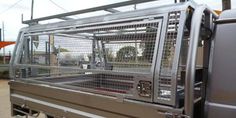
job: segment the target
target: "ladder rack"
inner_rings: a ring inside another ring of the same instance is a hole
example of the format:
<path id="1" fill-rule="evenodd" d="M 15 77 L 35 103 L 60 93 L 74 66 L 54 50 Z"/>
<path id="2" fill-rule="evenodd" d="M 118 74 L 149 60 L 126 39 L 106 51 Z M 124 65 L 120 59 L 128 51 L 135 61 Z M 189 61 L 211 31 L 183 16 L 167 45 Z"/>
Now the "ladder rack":
<path id="1" fill-rule="evenodd" d="M 138 4 L 150 2 L 155 1 L 161 1 L 159 0 L 127 0 L 129 1 L 120 2 L 107 5 L 106 5 L 95 7 L 79 10 L 74 11 L 70 12 L 63 13 L 49 16 L 38 18 L 33 19 L 29 20 L 23 20 L 23 16 L 22 19 L 22 23 L 25 24 L 36 24 L 41 21 L 44 21 L 54 19 L 70 20 L 73 19 L 68 17 L 68 16 L 72 16 L 81 14 L 94 12 L 97 11 L 106 11 L 112 13 L 114 13 L 121 12 L 113 8 L 116 8 L 126 6 Z M 184 2 L 189 0 L 174 0 L 175 3 L 180 2 Z"/>

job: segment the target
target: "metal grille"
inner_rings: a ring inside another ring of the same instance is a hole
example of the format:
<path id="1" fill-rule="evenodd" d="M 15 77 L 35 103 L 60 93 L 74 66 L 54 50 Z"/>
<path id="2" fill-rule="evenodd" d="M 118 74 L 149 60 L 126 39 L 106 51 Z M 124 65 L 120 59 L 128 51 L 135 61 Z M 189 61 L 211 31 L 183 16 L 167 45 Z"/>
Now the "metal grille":
<path id="1" fill-rule="evenodd" d="M 134 87 L 134 76 L 129 76 L 136 74 L 134 73 L 147 75 L 149 74 L 152 79 L 152 65 L 154 64 L 153 60 L 155 48 L 158 37 L 159 26 L 161 20 L 154 18 L 144 19 L 119 23 L 91 26 L 78 27 L 73 31 L 66 31 L 63 33 L 57 33 L 46 35 L 26 36 L 25 39 L 31 39 L 25 45 L 25 47 L 31 47 L 29 52 L 25 52 L 21 55 L 26 59 L 31 61 L 26 63 L 29 64 L 30 70 L 31 71 L 25 70 L 29 77 L 56 76 L 77 74 L 77 76 L 72 78 L 64 78 L 48 80 L 49 79 L 39 79 L 39 81 L 52 83 L 60 85 L 89 89 L 127 94 L 132 93 L 131 91 Z M 24 59 L 20 62 L 25 65 Z"/>
<path id="2" fill-rule="evenodd" d="M 170 101 L 171 99 L 172 90 L 171 92 L 172 85 L 171 82 L 173 69 L 172 68 L 173 63 L 174 59 L 176 42 L 177 38 L 179 21 L 180 16 L 180 12 L 171 12 L 170 14 L 169 12 L 169 17 L 167 31 L 164 43 L 163 53 L 161 61 L 160 74 L 158 90 L 158 99 Z"/>
<path id="3" fill-rule="evenodd" d="M 172 66 L 174 57 L 175 49 L 176 40 L 179 22 L 180 12 L 171 12 L 169 15 L 168 28 L 167 33 L 164 44 L 163 54 L 161 64 L 161 76 L 171 76 Z"/>
<path id="4" fill-rule="evenodd" d="M 150 73 L 150 72 L 154 51 L 158 26 L 158 22 L 148 21 L 141 21 L 147 23 L 137 23 L 135 26 L 132 22 L 132 26 L 126 25 L 127 26 L 117 27 L 112 27 L 110 31 L 106 31 L 105 35 L 103 32 L 107 29 L 104 29 L 100 30 L 96 36 L 97 39 L 101 40 L 103 46 L 104 46 L 107 64 L 112 65 L 113 67 L 113 71 L 117 71 L 146 73 Z"/>

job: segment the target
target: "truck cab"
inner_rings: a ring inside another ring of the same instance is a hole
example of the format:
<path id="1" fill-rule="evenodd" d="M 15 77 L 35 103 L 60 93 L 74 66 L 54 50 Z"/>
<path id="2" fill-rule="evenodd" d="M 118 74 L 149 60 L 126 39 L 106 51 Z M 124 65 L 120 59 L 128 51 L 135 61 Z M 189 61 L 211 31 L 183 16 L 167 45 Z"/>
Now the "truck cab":
<path id="1" fill-rule="evenodd" d="M 236 92 L 236 89 L 234 85 L 235 81 L 235 69 L 236 65 L 235 65 L 234 61 L 236 58 L 234 54 L 236 48 L 234 44 L 236 43 L 235 36 L 236 36 L 234 32 L 236 31 L 235 27 L 236 15 L 236 10 L 226 10 L 220 15 L 219 19 L 215 22 L 216 24 L 215 36 L 214 37 L 213 42 L 212 58 L 212 62 L 209 68 L 209 77 L 207 85 L 207 91 L 206 96 L 207 94 L 206 103 L 206 111 L 207 117 L 214 118 L 219 118 L 223 117 L 232 118 L 236 116 L 235 112 L 236 108 L 235 105 L 236 101 L 236 97 L 234 93 Z"/>

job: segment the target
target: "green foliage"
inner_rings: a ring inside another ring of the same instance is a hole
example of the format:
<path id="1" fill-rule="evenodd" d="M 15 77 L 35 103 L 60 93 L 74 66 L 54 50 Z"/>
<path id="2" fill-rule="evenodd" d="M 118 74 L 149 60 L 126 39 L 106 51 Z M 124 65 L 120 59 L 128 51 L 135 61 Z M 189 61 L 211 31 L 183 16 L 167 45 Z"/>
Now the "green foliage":
<path id="1" fill-rule="evenodd" d="M 69 52 L 69 50 L 64 48 L 60 48 L 60 52 Z"/>
<path id="2" fill-rule="evenodd" d="M 117 56 L 116 61 L 121 62 L 125 61 L 126 62 L 130 61 L 134 61 L 136 56 L 138 55 L 136 55 L 136 51 L 135 47 L 131 46 L 126 46 L 122 48 L 117 52 Z"/>
<path id="3" fill-rule="evenodd" d="M 64 48 L 58 48 L 54 47 L 54 54 L 58 54 L 60 50 L 60 52 L 69 52 L 69 50 Z"/>

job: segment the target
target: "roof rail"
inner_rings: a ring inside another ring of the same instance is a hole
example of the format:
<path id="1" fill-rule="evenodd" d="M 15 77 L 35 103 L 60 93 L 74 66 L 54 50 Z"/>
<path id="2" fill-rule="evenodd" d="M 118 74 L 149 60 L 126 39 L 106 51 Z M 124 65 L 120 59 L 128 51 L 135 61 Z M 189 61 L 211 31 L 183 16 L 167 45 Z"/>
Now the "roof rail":
<path id="1" fill-rule="evenodd" d="M 159 1 L 157 0 L 128 0 L 130 1 L 126 1 L 112 4 L 100 6 L 86 9 L 79 10 L 65 13 L 58 14 L 44 17 L 28 20 L 23 21 L 22 19 L 22 23 L 25 24 L 34 24 L 40 22 L 38 21 L 43 21 L 53 19 L 60 19 L 67 18 L 69 16 L 78 15 L 80 14 L 92 12 L 99 11 L 103 10 L 106 11 L 113 13 L 117 12 L 119 11 L 114 11 L 116 10 L 112 8 L 117 8 L 119 7 L 131 5 L 143 3 L 148 2 L 155 1 Z"/>

